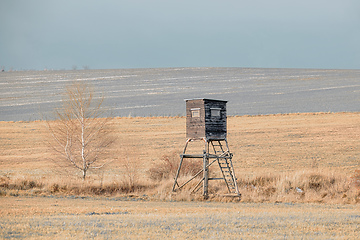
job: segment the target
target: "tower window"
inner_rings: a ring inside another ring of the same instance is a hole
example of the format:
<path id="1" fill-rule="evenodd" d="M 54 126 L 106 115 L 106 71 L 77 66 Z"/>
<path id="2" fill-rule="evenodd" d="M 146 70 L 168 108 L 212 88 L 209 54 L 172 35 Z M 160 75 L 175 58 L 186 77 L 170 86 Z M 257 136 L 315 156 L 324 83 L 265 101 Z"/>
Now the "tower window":
<path id="1" fill-rule="evenodd" d="M 211 117 L 220 117 L 220 110 L 222 109 L 218 108 L 212 108 L 210 109 L 211 111 Z"/>
<path id="2" fill-rule="evenodd" d="M 191 117 L 193 118 L 200 117 L 200 108 L 195 108 L 191 109 Z"/>

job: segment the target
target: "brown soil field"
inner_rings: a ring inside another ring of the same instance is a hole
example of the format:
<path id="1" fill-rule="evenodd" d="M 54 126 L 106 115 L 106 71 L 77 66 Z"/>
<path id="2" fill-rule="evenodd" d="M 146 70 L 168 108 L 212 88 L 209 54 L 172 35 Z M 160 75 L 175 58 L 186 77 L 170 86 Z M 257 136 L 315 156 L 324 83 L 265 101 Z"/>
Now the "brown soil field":
<path id="1" fill-rule="evenodd" d="M 210 201 L 202 201 L 200 192 L 192 196 L 187 189 L 177 194 L 171 194 L 172 178 L 155 181 L 150 178 L 149 169 L 163 163 L 164 156 L 177 159 L 185 144 L 185 117 L 114 118 L 112 122 L 113 134 L 118 140 L 111 150 L 111 162 L 99 171 L 90 172 L 86 181 L 80 180 L 80 174 L 68 169 L 61 169 L 56 165 L 57 157 L 46 144 L 49 135 L 44 122 L 0 122 L 0 225 L 2 238 L 24 238 L 28 239 L 77 237 L 84 238 L 156 238 L 160 237 L 193 238 L 211 237 L 216 239 L 224 237 L 237 238 L 335 238 L 355 239 L 359 232 L 360 175 L 356 170 L 360 169 L 360 145 L 358 141 L 360 134 L 360 113 L 301 113 L 258 116 L 236 116 L 228 118 L 228 139 L 240 191 L 242 195 L 241 201 L 219 197 L 226 192 L 224 182 L 210 182 Z M 194 142 L 188 148 L 193 151 L 201 154 L 203 142 Z M 216 175 L 218 169 L 212 167 L 211 174 Z"/>

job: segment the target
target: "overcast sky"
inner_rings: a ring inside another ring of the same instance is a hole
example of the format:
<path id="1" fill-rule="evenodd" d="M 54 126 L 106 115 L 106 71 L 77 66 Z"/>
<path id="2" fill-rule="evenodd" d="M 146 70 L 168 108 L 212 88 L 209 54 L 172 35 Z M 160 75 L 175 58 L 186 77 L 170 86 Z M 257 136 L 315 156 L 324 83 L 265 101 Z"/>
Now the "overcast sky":
<path id="1" fill-rule="evenodd" d="M 238 67 L 356 69 L 360 69 L 360 0 L 216 0 L 85 0 L 0 0 L 0 68 L 19 70 L 38 69 L 72 69 L 75 65 L 79 70 L 85 66 L 91 69 L 182 67 Z"/>

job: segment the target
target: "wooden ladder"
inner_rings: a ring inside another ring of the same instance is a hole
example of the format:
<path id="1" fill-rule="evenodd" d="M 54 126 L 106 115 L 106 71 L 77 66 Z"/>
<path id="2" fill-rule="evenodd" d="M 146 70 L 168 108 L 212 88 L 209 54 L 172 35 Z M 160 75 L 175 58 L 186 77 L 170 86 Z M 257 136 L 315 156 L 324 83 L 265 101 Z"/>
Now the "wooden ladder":
<path id="1" fill-rule="evenodd" d="M 230 153 L 226 141 L 226 150 L 225 148 L 222 144 L 220 140 L 212 140 L 211 143 L 212 148 L 217 159 L 218 164 L 222 173 L 222 175 L 227 187 L 230 194 L 240 195 L 236 181 L 236 179 L 234 169 L 232 162 L 232 153 Z"/>
<path id="2" fill-rule="evenodd" d="M 172 192 L 177 192 L 175 191 L 182 189 L 186 185 L 193 180 L 203 172 L 203 176 L 193 189 L 192 192 L 194 193 L 198 191 L 203 183 L 203 194 L 206 199 L 208 196 L 208 180 L 219 180 L 224 179 L 225 182 L 228 189 L 229 194 L 223 195 L 229 197 L 241 197 L 241 193 L 240 195 L 236 181 L 234 169 L 232 162 L 232 154 L 229 150 L 228 145 L 226 138 L 219 140 L 212 140 L 204 139 L 205 145 L 205 149 L 203 150 L 203 154 L 186 154 L 186 151 L 188 144 L 193 139 L 188 139 L 184 148 L 183 154 L 180 155 L 180 162 L 174 181 Z M 197 173 L 184 183 L 180 185 L 178 181 L 178 178 L 184 158 L 195 158 L 202 159 L 204 164 L 203 168 L 197 172 Z M 209 167 L 216 162 L 217 162 L 220 168 L 222 174 L 222 178 L 209 178 L 208 171 L 209 173 Z M 222 141 L 225 141 L 225 144 L 222 144 Z"/>

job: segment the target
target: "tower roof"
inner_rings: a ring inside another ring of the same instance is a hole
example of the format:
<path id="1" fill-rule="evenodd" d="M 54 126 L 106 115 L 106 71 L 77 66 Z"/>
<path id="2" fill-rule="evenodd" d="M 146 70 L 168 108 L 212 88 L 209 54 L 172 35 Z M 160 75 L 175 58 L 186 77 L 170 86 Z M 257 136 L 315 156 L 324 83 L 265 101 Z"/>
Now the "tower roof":
<path id="1" fill-rule="evenodd" d="M 225 100 L 214 99 L 204 98 L 194 98 L 192 99 L 183 99 L 186 101 L 197 100 L 201 100 L 214 101 L 225 102 L 229 102 Z"/>

